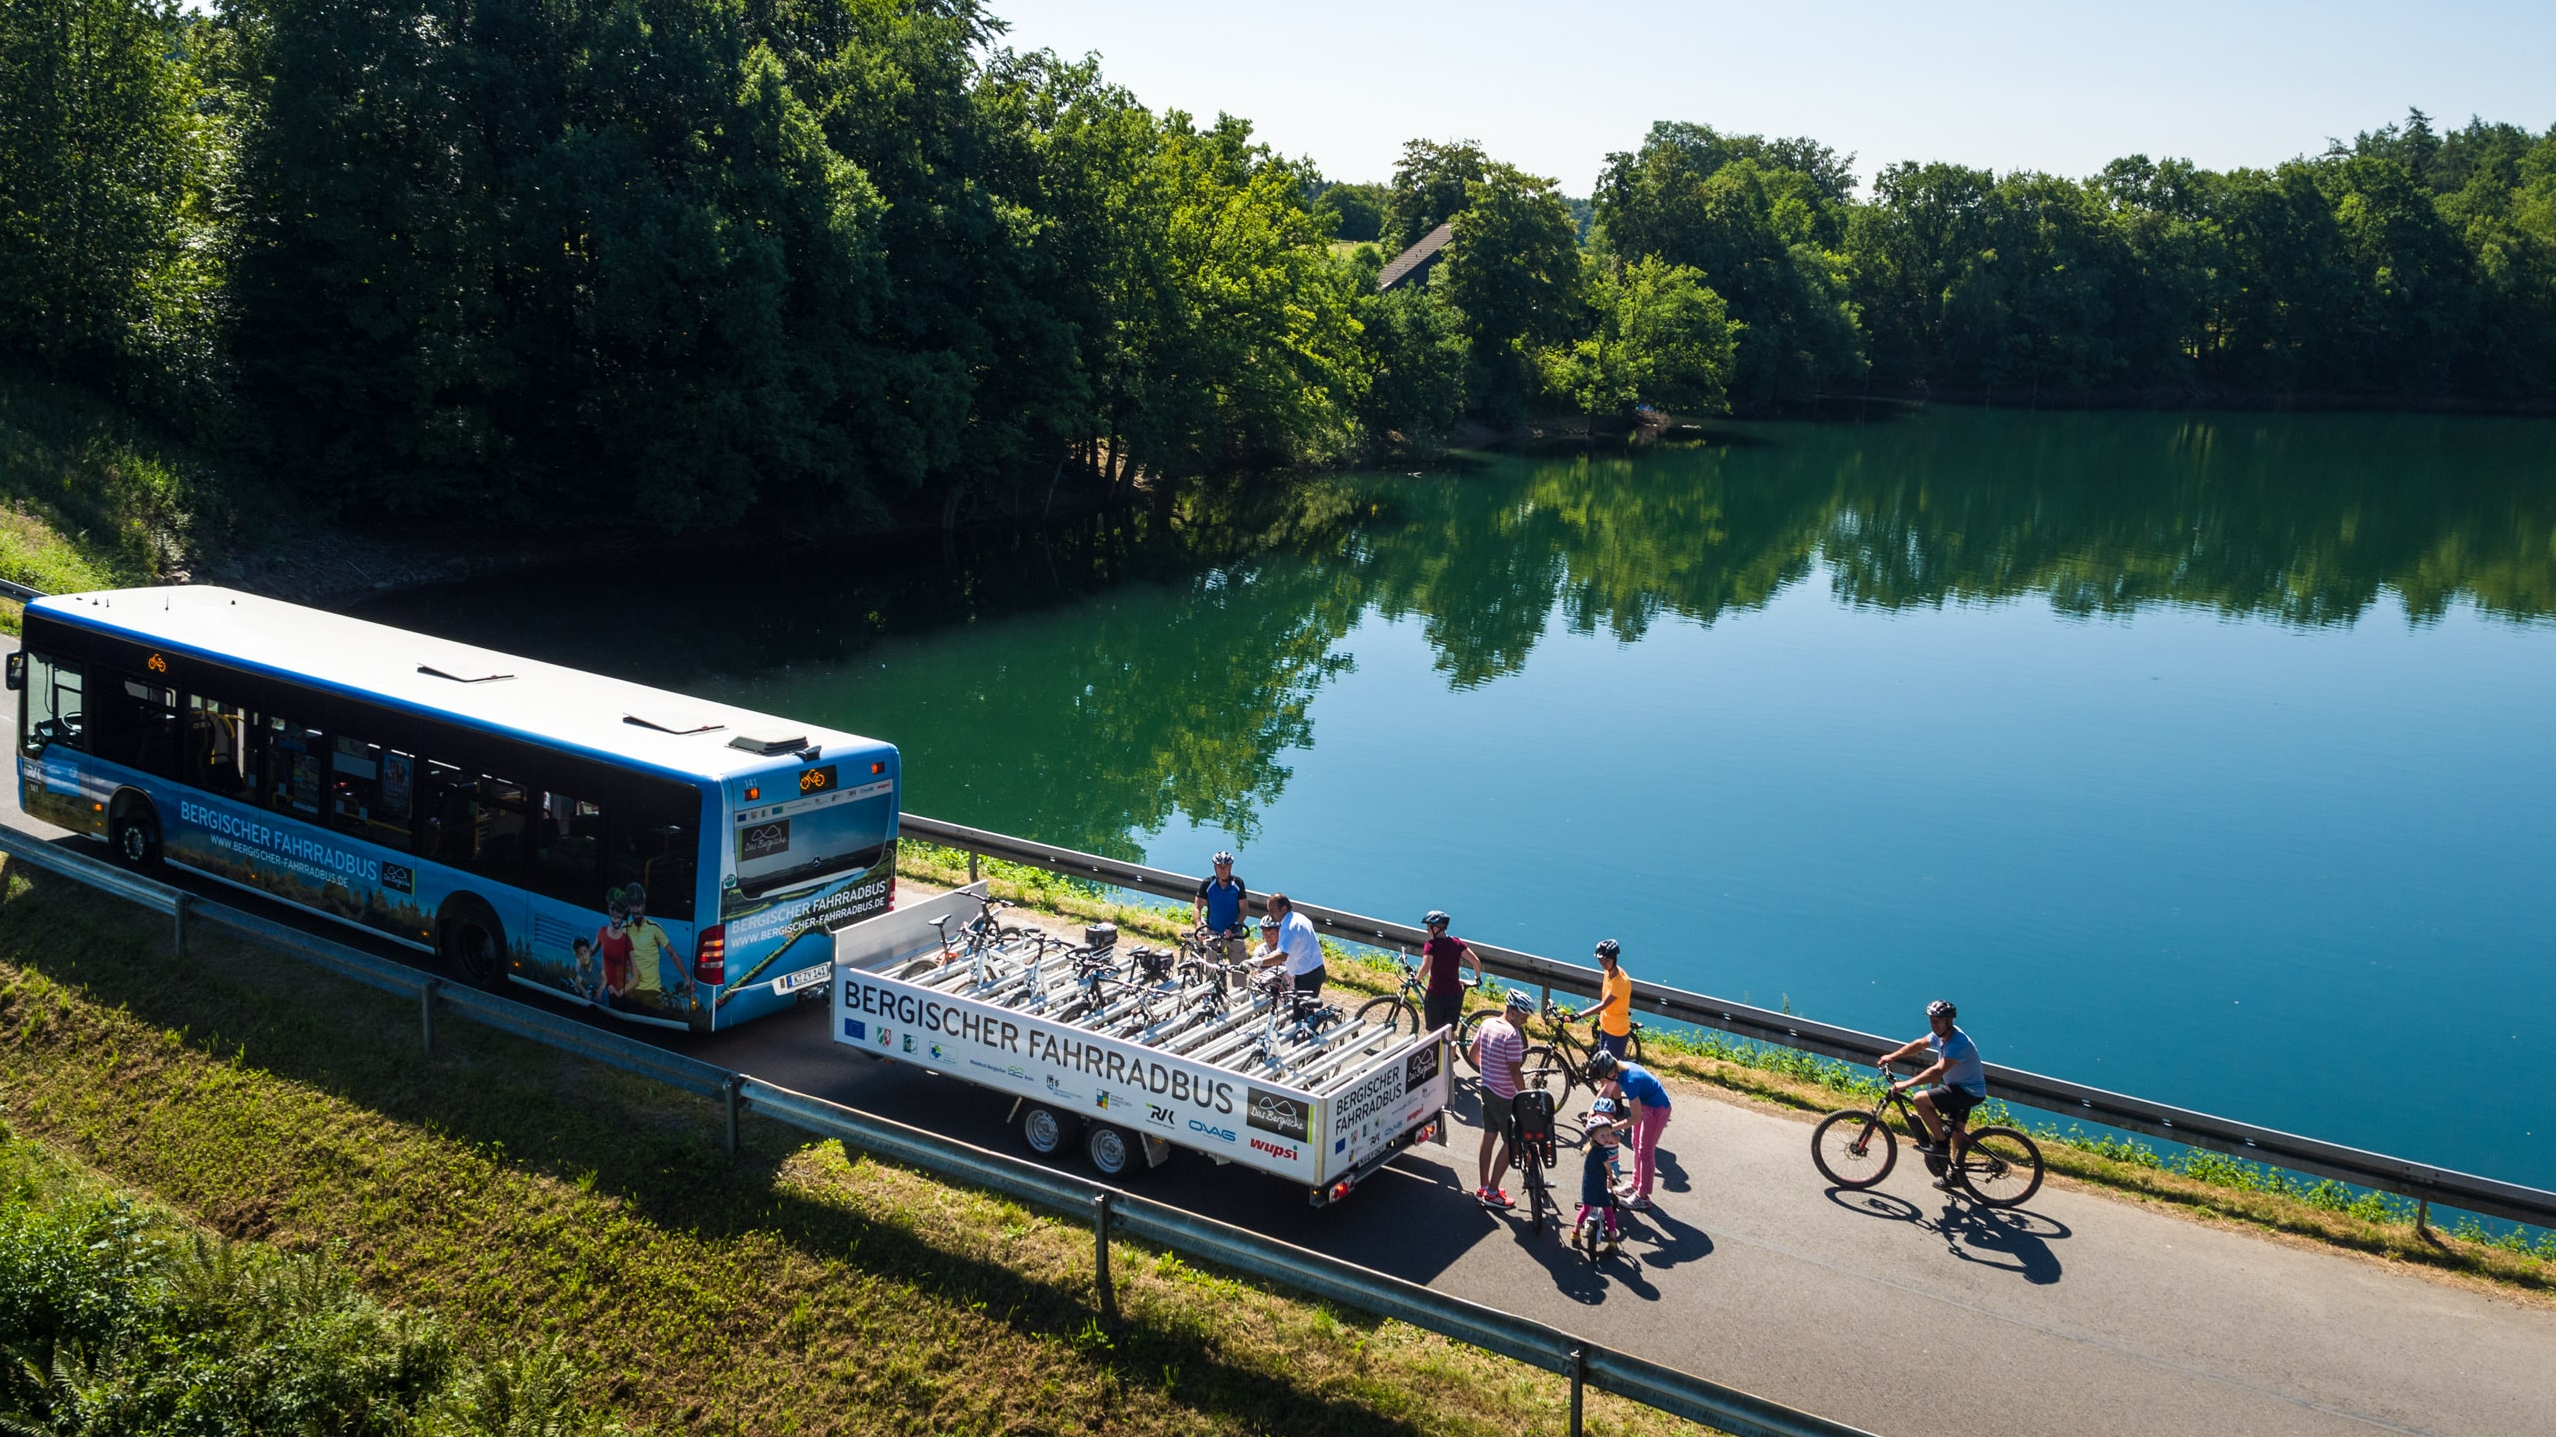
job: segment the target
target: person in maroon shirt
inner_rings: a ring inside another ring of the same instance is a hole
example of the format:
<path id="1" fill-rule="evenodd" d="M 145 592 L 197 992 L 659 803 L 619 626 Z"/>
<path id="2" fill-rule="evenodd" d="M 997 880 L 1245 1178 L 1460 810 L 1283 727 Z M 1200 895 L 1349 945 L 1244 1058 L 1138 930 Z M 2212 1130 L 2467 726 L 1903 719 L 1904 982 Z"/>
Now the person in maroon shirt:
<path id="1" fill-rule="evenodd" d="M 1462 939 L 1451 936 L 1448 931 L 1451 921 L 1446 913 L 1432 910 L 1425 916 L 1424 925 L 1430 936 L 1423 945 L 1424 1003 L 1424 1031 L 1455 1027 L 1459 1021 L 1463 995 L 1468 986 L 1479 986 L 1482 977 L 1480 960 Z M 1461 973 L 1466 966 L 1473 970 L 1472 984 L 1467 985 Z"/>

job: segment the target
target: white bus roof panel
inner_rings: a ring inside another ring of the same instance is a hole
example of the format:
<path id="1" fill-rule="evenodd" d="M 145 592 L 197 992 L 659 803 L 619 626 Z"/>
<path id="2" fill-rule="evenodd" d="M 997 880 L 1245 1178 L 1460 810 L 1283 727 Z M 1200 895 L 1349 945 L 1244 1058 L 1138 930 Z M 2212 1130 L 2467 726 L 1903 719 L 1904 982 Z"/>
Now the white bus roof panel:
<path id="1" fill-rule="evenodd" d="M 378 699 L 427 713 L 712 780 L 767 770 L 791 749 L 822 745 L 829 756 L 850 748 L 883 748 L 883 742 L 743 708 L 455 642 L 222 587 L 190 584 L 49 596 L 29 603 L 30 611 L 130 638 Z M 730 746 L 740 736 L 756 742 L 752 750 Z"/>

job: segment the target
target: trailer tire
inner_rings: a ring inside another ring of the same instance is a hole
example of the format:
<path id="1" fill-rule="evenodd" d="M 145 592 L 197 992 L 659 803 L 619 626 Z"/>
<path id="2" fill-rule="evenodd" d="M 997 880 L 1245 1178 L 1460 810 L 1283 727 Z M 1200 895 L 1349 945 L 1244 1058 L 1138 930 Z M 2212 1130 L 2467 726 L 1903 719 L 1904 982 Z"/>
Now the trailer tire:
<path id="1" fill-rule="evenodd" d="M 1141 1147 L 1134 1135 L 1112 1125 L 1095 1123 L 1088 1130 L 1085 1144 L 1086 1156 L 1096 1171 L 1111 1179 L 1126 1179 L 1141 1170 Z"/>
<path id="2" fill-rule="evenodd" d="M 1029 1104 L 1020 1117 L 1020 1129 L 1024 1143 L 1034 1153 L 1042 1157 L 1052 1157 L 1064 1148 L 1066 1141 L 1066 1119 L 1052 1108 L 1039 1104 Z"/>

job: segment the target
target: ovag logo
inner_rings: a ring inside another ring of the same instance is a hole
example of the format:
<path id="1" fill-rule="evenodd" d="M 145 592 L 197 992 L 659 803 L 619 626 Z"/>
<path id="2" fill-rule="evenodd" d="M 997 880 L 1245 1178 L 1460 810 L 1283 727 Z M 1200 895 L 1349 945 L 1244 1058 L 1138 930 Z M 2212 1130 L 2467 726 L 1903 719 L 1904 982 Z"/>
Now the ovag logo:
<path id="1" fill-rule="evenodd" d="M 1205 1136 L 1212 1137 L 1229 1144 L 1237 1141 L 1237 1135 L 1233 1130 L 1212 1126 L 1195 1118 L 1188 1120 L 1187 1126 L 1190 1131 Z"/>

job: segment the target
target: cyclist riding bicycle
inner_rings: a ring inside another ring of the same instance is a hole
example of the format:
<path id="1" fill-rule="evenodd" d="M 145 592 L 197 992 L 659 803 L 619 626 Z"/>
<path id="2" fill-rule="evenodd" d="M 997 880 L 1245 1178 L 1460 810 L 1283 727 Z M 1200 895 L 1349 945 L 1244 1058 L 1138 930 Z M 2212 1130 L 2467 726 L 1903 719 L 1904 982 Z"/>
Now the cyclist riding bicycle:
<path id="1" fill-rule="evenodd" d="M 1953 1003 L 1939 999 L 1927 1004 L 1930 1033 L 1880 1057 L 1879 1064 L 1886 1073 L 1891 1063 L 1925 1052 L 1935 1055 L 1933 1063 L 1915 1076 L 1891 1083 L 1894 1091 L 1912 1092 L 1913 1105 L 1928 1130 L 1931 1142 L 1919 1142 L 1921 1152 L 1945 1155 L 1957 1163 L 1967 1142 L 1964 1126 L 1968 1115 L 1987 1095 L 1983 1065 L 1976 1043 L 1954 1023 L 1958 1011 Z M 1935 1180 L 1932 1186 L 1948 1192 L 1956 1191 L 1949 1172 Z"/>

